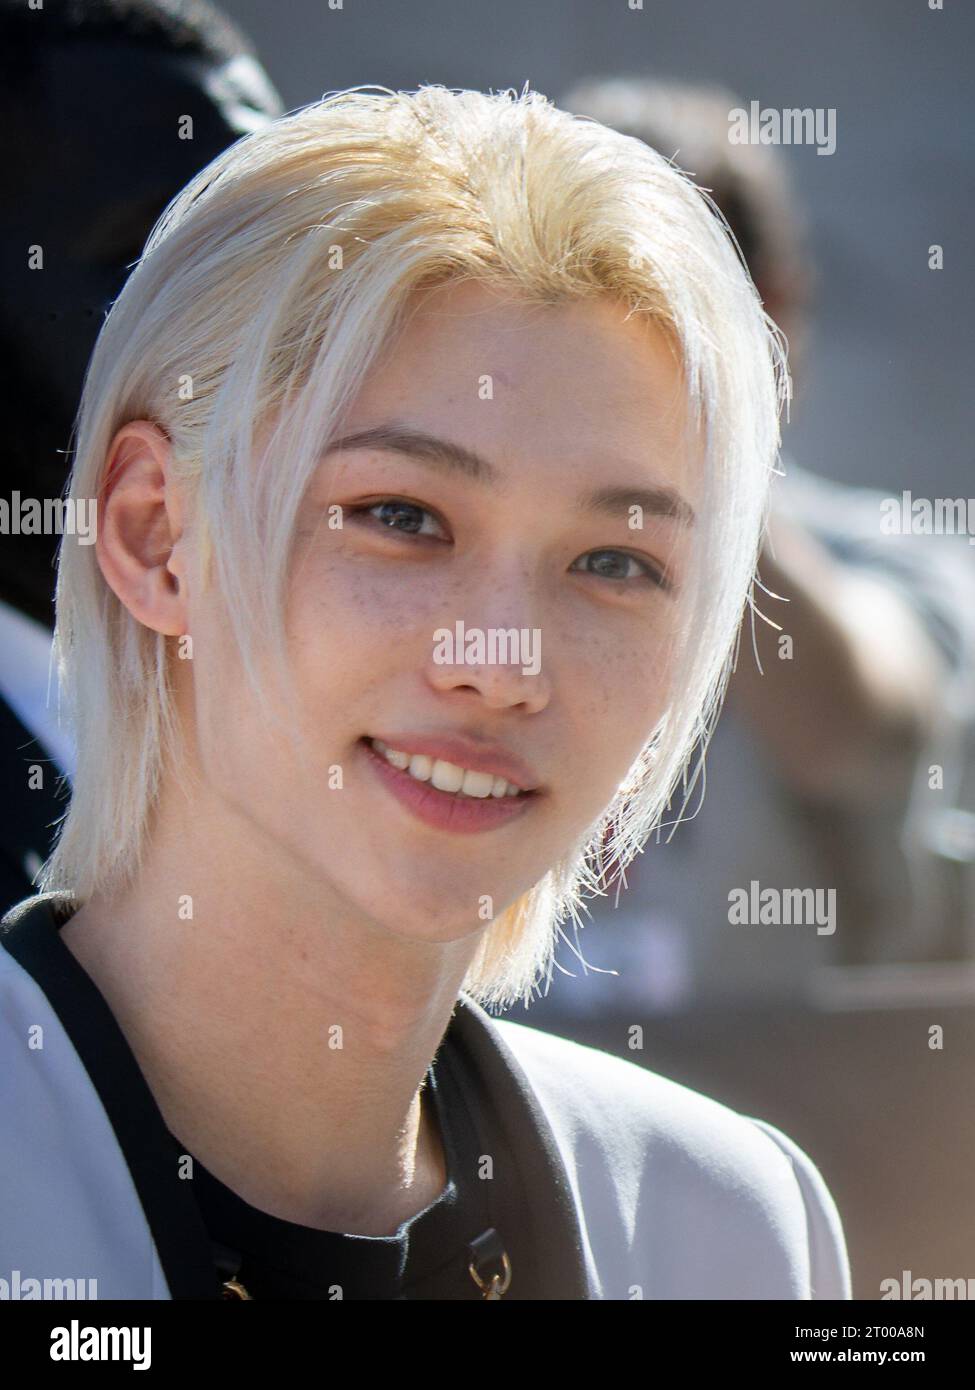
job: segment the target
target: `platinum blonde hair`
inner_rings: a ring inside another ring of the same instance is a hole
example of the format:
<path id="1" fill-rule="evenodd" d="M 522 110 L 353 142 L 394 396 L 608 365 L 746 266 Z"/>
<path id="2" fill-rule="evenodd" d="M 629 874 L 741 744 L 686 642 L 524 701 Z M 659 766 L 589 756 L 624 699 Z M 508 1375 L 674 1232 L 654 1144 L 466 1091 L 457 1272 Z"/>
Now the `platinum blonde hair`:
<path id="1" fill-rule="evenodd" d="M 607 296 L 661 325 L 679 355 L 691 418 L 703 444 L 703 507 L 694 531 L 691 576 L 682 589 L 672 700 L 612 803 L 558 864 L 487 927 L 462 989 L 485 1006 L 507 1007 L 551 973 L 559 924 L 602 888 L 607 858 L 622 872 L 657 826 L 680 783 L 689 793 L 688 768 L 695 745 L 706 746 L 734 658 L 740 622 L 750 597 L 779 445 L 779 416 L 790 391 L 782 338 L 764 311 L 725 224 L 708 198 L 682 172 L 638 140 L 562 110 L 530 88 L 489 94 L 430 85 L 411 92 L 359 88 L 333 93 L 241 139 L 212 162 L 167 206 L 101 331 L 84 383 L 69 496 L 100 499 L 110 442 L 123 423 L 147 418 L 165 430 L 254 692 L 265 699 L 254 653 L 271 651 L 286 666 L 283 614 L 296 513 L 321 452 L 417 289 L 467 279 L 521 294 L 542 305 Z M 55 652 L 78 752 L 73 795 L 55 850 L 38 877 L 41 891 L 66 890 L 81 901 L 131 879 L 142 860 L 164 768 L 178 766 L 178 735 L 170 691 L 174 639 L 150 630 L 132 617 L 103 579 L 94 551 L 65 539 L 59 558 Z M 266 464 L 254 468 L 255 439 L 268 420 L 279 420 Z"/>

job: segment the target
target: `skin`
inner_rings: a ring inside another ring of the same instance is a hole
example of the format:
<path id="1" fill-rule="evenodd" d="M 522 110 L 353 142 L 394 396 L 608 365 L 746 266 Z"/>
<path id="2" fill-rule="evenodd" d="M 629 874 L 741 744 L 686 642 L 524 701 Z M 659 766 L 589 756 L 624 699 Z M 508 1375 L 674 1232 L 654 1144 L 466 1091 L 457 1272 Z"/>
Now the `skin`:
<path id="1" fill-rule="evenodd" d="M 194 659 L 175 663 L 177 709 L 186 738 L 191 802 L 167 774 L 144 863 L 130 888 L 114 897 L 94 895 L 63 929 L 63 938 L 108 998 L 173 1132 L 209 1169 L 256 1207 L 307 1226 L 384 1235 L 434 1200 L 446 1181 L 442 1140 L 420 1089 L 482 935 L 479 897 L 490 894 L 497 914 L 534 885 L 605 809 L 665 709 L 671 668 L 666 649 L 680 601 L 616 555 L 622 580 L 594 573 L 592 551 L 622 550 L 668 571 L 678 587 L 690 558 L 690 529 L 672 518 L 646 518 L 645 528 L 576 511 L 574 496 L 604 484 L 672 487 L 695 506 L 698 454 L 684 442 L 683 380 L 660 329 L 611 300 L 538 307 L 467 282 L 428 291 L 349 409 L 342 434 L 396 420 L 478 451 L 502 476 L 496 493 L 461 475 L 446 476 L 398 453 L 366 448 L 327 455 L 305 496 L 297 527 L 286 624 L 307 747 L 301 754 L 268 729 L 241 677 L 218 593 L 202 588 L 186 502 L 170 475 L 167 438 L 152 424 L 135 420 L 118 432 L 107 459 L 118 472 L 101 510 L 97 555 L 105 579 L 134 617 L 157 632 L 193 635 Z M 521 820 L 476 835 L 458 836 L 419 823 L 378 780 L 358 742 L 362 735 L 422 730 L 498 740 L 530 762 L 544 791 Z M 433 630 L 459 619 L 469 627 L 535 627 L 542 632 L 542 670 L 526 677 L 520 667 L 435 664 Z M 423 505 L 421 537 L 352 515 L 351 508 L 392 496 Z M 322 524 L 326 508 L 343 506 L 342 530 Z M 176 914 L 180 894 L 193 895 L 193 921 Z M 343 767 L 343 789 L 328 790 L 328 770 Z M 494 400 L 478 398 L 483 374 L 493 377 Z M 328 1028 L 343 1028 L 342 1050 L 328 1048 Z"/>

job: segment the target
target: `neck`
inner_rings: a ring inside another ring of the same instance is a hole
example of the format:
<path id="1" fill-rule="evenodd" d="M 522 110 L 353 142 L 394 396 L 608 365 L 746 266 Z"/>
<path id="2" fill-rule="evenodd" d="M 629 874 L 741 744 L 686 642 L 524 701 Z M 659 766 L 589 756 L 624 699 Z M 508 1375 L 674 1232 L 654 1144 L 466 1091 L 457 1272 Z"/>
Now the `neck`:
<path id="1" fill-rule="evenodd" d="M 170 796 L 163 797 L 149 852 L 136 879 L 121 892 L 91 897 L 62 929 L 62 939 L 101 990 L 129 1043 L 170 1130 L 208 1170 L 253 1206 L 299 1224 L 366 1235 L 387 1235 L 437 1197 L 446 1182 L 444 1148 L 431 1106 L 423 1103 L 424 1078 L 450 1019 L 477 941 L 431 942 L 405 938 L 330 897 L 327 884 L 291 862 L 283 878 L 281 850 L 236 826 L 236 839 L 200 830 L 215 823 L 198 805 L 189 817 Z"/>

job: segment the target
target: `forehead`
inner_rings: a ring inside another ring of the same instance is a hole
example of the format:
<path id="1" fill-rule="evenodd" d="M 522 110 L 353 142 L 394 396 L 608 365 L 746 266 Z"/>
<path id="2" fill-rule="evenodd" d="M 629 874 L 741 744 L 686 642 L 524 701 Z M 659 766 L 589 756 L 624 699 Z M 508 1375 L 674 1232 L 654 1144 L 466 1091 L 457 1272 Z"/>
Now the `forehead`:
<path id="1" fill-rule="evenodd" d="M 641 460 L 664 481 L 682 482 L 686 493 L 697 472 L 698 441 L 687 433 L 689 414 L 679 352 L 663 329 L 645 314 L 628 315 L 625 303 L 606 297 L 540 305 L 514 293 L 463 281 L 416 293 L 408 306 L 404 325 L 377 361 L 345 416 L 342 433 L 370 427 L 393 415 L 418 427 L 450 436 L 503 461 L 524 462 L 528 455 L 584 471 L 599 459 Z"/>

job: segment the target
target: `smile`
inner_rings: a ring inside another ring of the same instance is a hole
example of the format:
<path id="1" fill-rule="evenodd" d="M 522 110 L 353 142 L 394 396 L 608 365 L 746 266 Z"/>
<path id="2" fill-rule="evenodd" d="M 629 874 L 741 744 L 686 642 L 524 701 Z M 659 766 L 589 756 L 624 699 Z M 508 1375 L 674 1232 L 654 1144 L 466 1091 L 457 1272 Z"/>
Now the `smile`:
<path id="1" fill-rule="evenodd" d="M 385 787 L 412 816 L 432 828 L 458 834 L 469 834 L 500 827 L 528 812 L 543 799 L 539 792 L 521 789 L 493 774 L 464 768 L 459 765 L 423 754 L 413 754 L 391 748 L 381 741 L 364 736 L 358 743 L 375 774 Z"/>
<path id="2" fill-rule="evenodd" d="M 440 791 L 479 799 L 524 795 L 522 789 L 500 777 L 487 773 L 466 769 L 443 759 L 434 759 L 425 754 L 413 754 L 391 748 L 378 739 L 371 739 L 371 746 L 394 767 L 407 773 L 418 782 L 428 782 Z"/>

